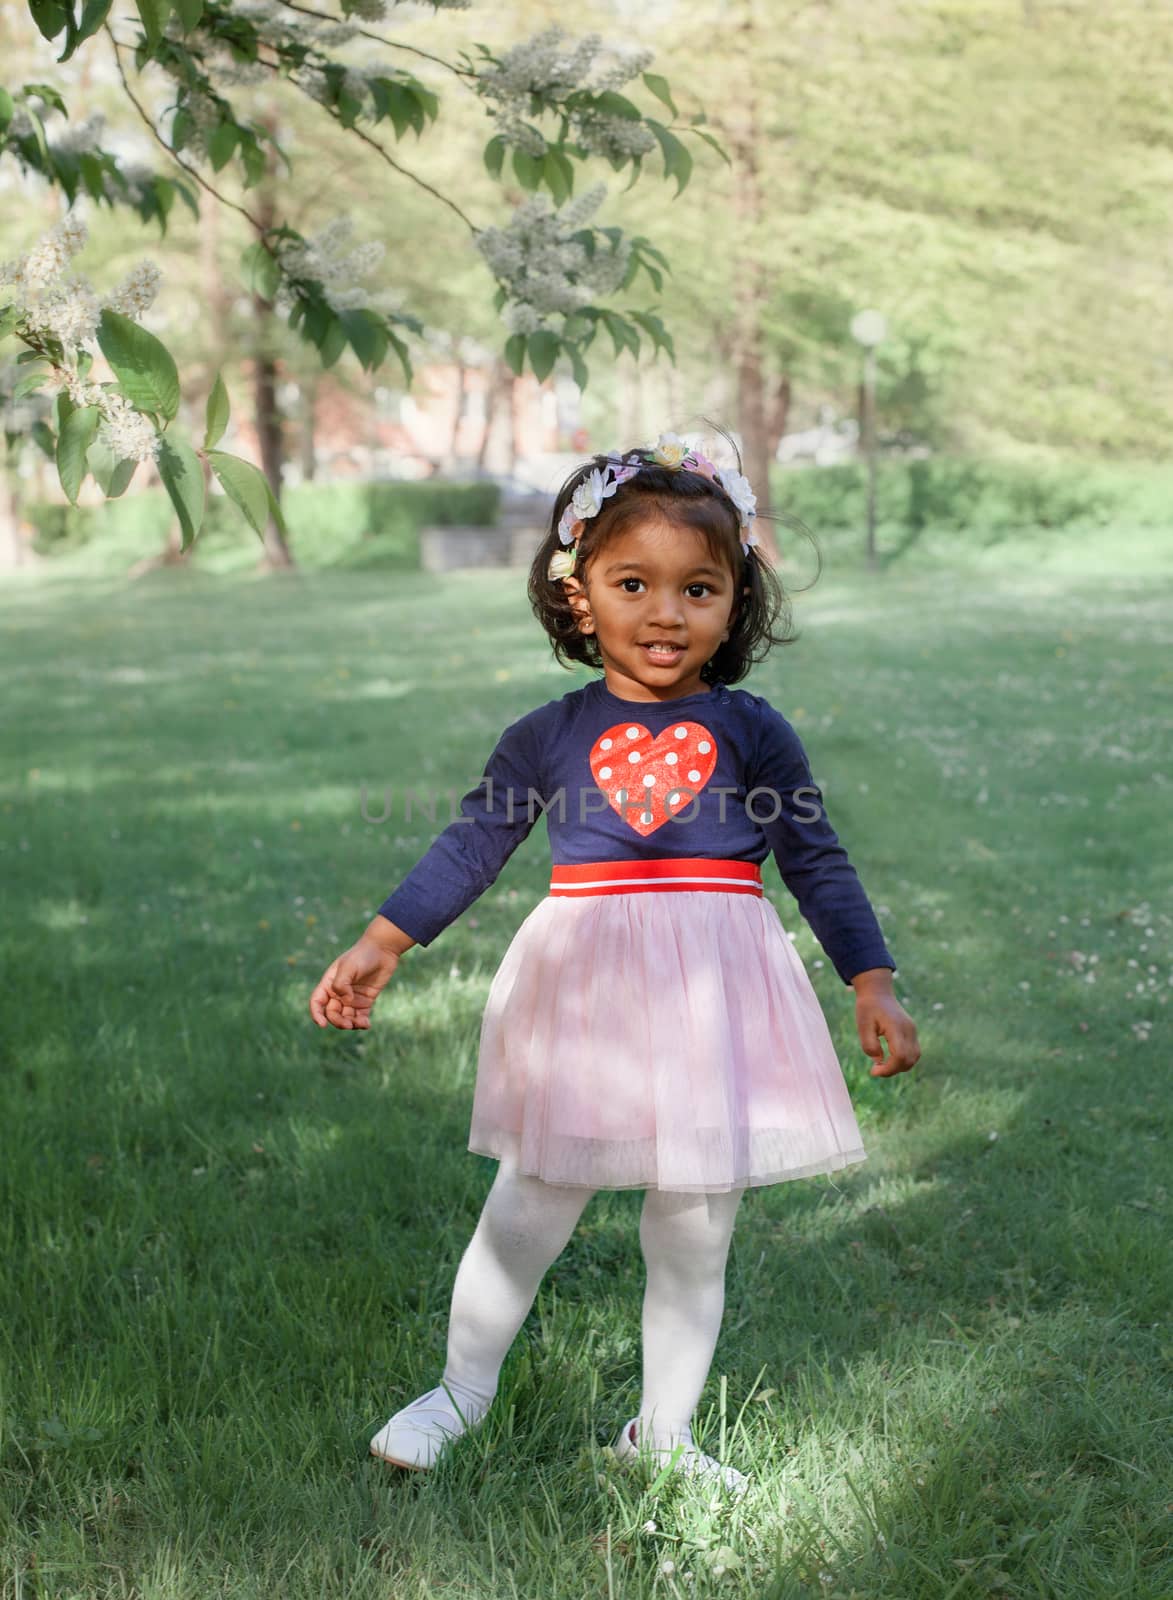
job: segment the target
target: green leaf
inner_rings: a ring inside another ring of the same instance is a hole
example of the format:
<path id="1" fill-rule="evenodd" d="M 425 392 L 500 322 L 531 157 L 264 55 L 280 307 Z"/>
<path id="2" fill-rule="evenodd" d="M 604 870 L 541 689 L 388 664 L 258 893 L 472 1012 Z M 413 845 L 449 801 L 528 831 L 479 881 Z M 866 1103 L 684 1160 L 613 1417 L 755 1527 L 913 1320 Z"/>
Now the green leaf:
<path id="1" fill-rule="evenodd" d="M 87 0 L 83 7 L 80 20 L 65 52 L 58 60 L 68 60 L 80 44 L 97 33 L 104 23 L 111 8 L 112 0 Z"/>
<path id="2" fill-rule="evenodd" d="M 105 308 L 101 314 L 98 331 L 98 343 L 128 399 L 140 411 L 160 414 L 169 421 L 177 415 L 180 399 L 180 385 L 175 361 L 162 342 L 131 319 Z"/>
<path id="3" fill-rule="evenodd" d="M 640 176 L 642 168 L 642 156 L 637 155 L 631 158 L 632 170 L 631 177 L 629 181 L 622 192 L 625 193 L 633 187 L 638 180 Z M 617 165 L 622 166 L 622 161 Z"/>
<path id="4" fill-rule="evenodd" d="M 48 460 L 56 462 L 56 442 L 53 432 L 42 419 L 36 419 L 31 426 L 31 436 Z"/>
<path id="5" fill-rule="evenodd" d="M 661 75 L 652 73 L 642 73 L 642 80 L 647 88 L 669 109 L 674 117 L 679 115 L 671 96 L 668 80 Z"/>
<path id="6" fill-rule="evenodd" d="M 165 437 L 162 441 L 156 463 L 158 472 L 179 519 L 183 535 L 181 548 L 186 551 L 202 528 L 205 512 L 205 480 L 199 457 L 189 444 L 180 438 Z"/>
<path id="7" fill-rule="evenodd" d="M 542 181 L 544 170 L 544 158 L 532 156 L 522 150 L 514 149 L 511 156 L 513 169 L 518 181 L 525 190 L 536 190 Z"/>
<path id="8" fill-rule="evenodd" d="M 204 9 L 204 0 L 174 0 L 173 9 L 181 20 L 184 36 L 197 26 L 201 19 Z"/>
<path id="9" fill-rule="evenodd" d="M 20 319 L 20 314 L 15 304 L 0 307 L 0 339 L 7 337 L 12 333 Z"/>
<path id="10" fill-rule="evenodd" d="M 628 120 L 643 121 L 642 114 L 637 106 L 624 96 L 611 89 L 590 97 L 595 107 L 606 114 L 619 116 Z"/>
<path id="11" fill-rule="evenodd" d="M 221 374 L 218 373 L 208 398 L 206 410 L 206 430 L 203 449 L 209 450 L 219 443 L 227 426 L 230 414 L 229 398 Z"/>
<path id="12" fill-rule="evenodd" d="M 588 369 L 579 347 L 573 344 L 563 344 L 570 359 L 575 381 L 581 390 L 586 388 L 588 380 Z"/>
<path id="13" fill-rule="evenodd" d="M 79 157 L 81 174 L 85 189 L 91 198 L 101 203 L 105 197 L 105 188 L 104 181 L 105 169 L 101 160 L 88 152 L 82 152 Z"/>
<path id="14" fill-rule="evenodd" d="M 98 406 L 85 406 L 73 411 L 66 420 L 58 437 L 56 454 L 58 473 L 62 488 L 71 504 L 76 505 L 79 491 L 87 470 L 86 455 L 98 427 L 101 416 Z"/>
<path id="15" fill-rule="evenodd" d="M 14 113 L 14 103 L 11 94 L 0 85 L 0 132 L 7 128 Z"/>
<path id="16" fill-rule="evenodd" d="M 716 138 L 712 134 L 693 127 L 692 131 L 715 151 L 725 161 L 727 165 L 732 166 L 732 159 Z"/>
<path id="17" fill-rule="evenodd" d="M 413 370 L 409 351 L 404 341 L 389 328 L 386 330 L 389 343 L 394 350 L 400 362 L 406 384 L 410 386 L 413 381 Z"/>
<path id="18" fill-rule="evenodd" d="M 284 538 L 288 539 L 288 531 L 279 502 L 273 493 L 267 479 L 265 479 L 265 488 L 268 501 L 268 509 Z"/>
<path id="19" fill-rule="evenodd" d="M 660 145 L 663 154 L 665 178 L 675 177 L 678 183 L 677 198 L 689 180 L 693 166 L 692 156 L 682 142 L 662 124 L 649 118 L 647 122 Z"/>
<path id="20" fill-rule="evenodd" d="M 273 301 L 280 283 L 280 269 L 274 257 L 260 241 L 244 249 L 241 258 L 241 268 L 246 286 L 263 300 Z"/>
<path id="21" fill-rule="evenodd" d="M 504 357 L 509 368 L 516 376 L 520 376 L 523 370 L 526 348 L 526 336 L 521 333 L 515 333 L 507 339 L 504 349 Z"/>
<path id="22" fill-rule="evenodd" d="M 559 150 L 550 147 L 543 158 L 543 177 L 554 199 L 556 205 L 560 205 L 573 193 L 574 175 L 574 168 L 568 157 Z"/>
<path id="23" fill-rule="evenodd" d="M 220 171 L 231 158 L 237 146 L 239 131 L 237 125 L 230 121 L 221 121 L 207 141 L 208 154 L 214 170 Z"/>
<path id="24" fill-rule="evenodd" d="M 327 369 L 334 365 L 346 348 L 348 341 L 347 329 L 338 315 L 330 320 L 319 348 L 323 367 Z"/>
<path id="25" fill-rule="evenodd" d="M 253 187 L 262 181 L 267 172 L 267 159 L 264 151 L 255 139 L 249 138 L 241 140 L 241 156 L 245 171 L 245 188 Z"/>
<path id="26" fill-rule="evenodd" d="M 189 139 L 195 127 L 194 119 L 188 110 L 180 108 L 176 113 L 173 119 L 171 131 L 171 148 L 175 151 L 181 150 Z"/>
<path id="27" fill-rule="evenodd" d="M 111 477 L 107 493 L 107 498 L 118 498 L 123 494 L 133 478 L 137 469 L 138 462 L 132 459 L 126 459 L 118 462 Z"/>
<path id="28" fill-rule="evenodd" d="M 49 371 L 46 369 L 28 374 L 17 381 L 12 390 L 12 400 L 18 400 L 41 386 L 49 376 Z"/>
<path id="29" fill-rule="evenodd" d="M 413 125 L 418 112 L 418 102 L 401 83 L 390 83 L 386 92 L 387 113 L 392 121 L 397 139 L 402 138 L 408 129 Z"/>
<path id="30" fill-rule="evenodd" d="M 51 406 L 51 416 L 56 428 L 60 431 L 68 417 L 76 408 L 67 391 L 63 389 L 55 393 Z"/>
<path id="31" fill-rule="evenodd" d="M 50 84 L 39 83 L 26 83 L 23 87 L 25 95 L 34 93 L 61 113 L 64 118 L 68 116 L 67 106 L 59 91 Z"/>
<path id="32" fill-rule="evenodd" d="M 212 469 L 227 494 L 242 512 L 252 528 L 263 538 L 269 515 L 275 501 L 265 476 L 257 467 L 241 458 L 222 452 L 213 450 L 207 455 Z"/>
<path id="33" fill-rule="evenodd" d="M 629 309 L 628 315 L 632 321 L 645 331 L 652 338 L 654 350 L 657 355 L 661 348 L 665 349 L 671 360 L 676 360 L 673 340 L 659 317 L 653 314 Z"/>
<path id="34" fill-rule="evenodd" d="M 382 318 L 368 308 L 354 308 L 337 314 L 333 324 L 340 327 L 364 369 L 369 372 L 379 366 L 385 357 L 392 338 Z M 323 359 L 326 352 L 323 345 Z"/>
<path id="35" fill-rule="evenodd" d="M 610 311 L 602 310 L 599 317 L 604 321 L 612 338 L 616 356 L 620 355 L 624 349 L 630 349 L 638 359 L 640 347 L 639 337 L 634 328 L 619 315 Z"/>
<path id="36" fill-rule="evenodd" d="M 171 0 L 135 0 L 149 50 L 153 51 L 162 38 L 165 25 L 172 9 Z"/>
<path id="37" fill-rule="evenodd" d="M 166 232 L 166 221 L 169 215 L 175 199 L 175 187 L 167 180 L 160 177 L 154 177 L 151 182 L 150 189 L 156 203 L 157 213 L 162 230 Z"/>
<path id="38" fill-rule="evenodd" d="M 486 145 L 483 154 L 484 163 L 492 178 L 499 179 L 502 171 L 506 147 L 503 135 L 495 135 Z"/>
<path id="39" fill-rule="evenodd" d="M 29 0 L 29 11 L 39 31 L 46 40 L 52 40 L 67 24 L 67 8 L 56 0 Z"/>
<path id="40" fill-rule="evenodd" d="M 193 187 L 188 183 L 182 180 L 173 180 L 157 179 L 156 183 L 170 182 L 170 187 L 184 202 L 196 220 L 200 220 L 199 204 Z"/>
<path id="41" fill-rule="evenodd" d="M 413 92 L 422 109 L 424 116 L 434 122 L 439 114 L 440 99 L 437 93 L 429 89 L 417 80 L 413 79 L 412 84 Z"/>
<path id="42" fill-rule="evenodd" d="M 555 333 L 547 329 L 540 329 L 528 336 L 527 348 L 532 368 L 539 381 L 543 381 L 553 369 L 561 347 L 561 341 Z"/>
<path id="43" fill-rule="evenodd" d="M 95 438 L 88 451 L 87 462 L 89 470 L 107 499 L 117 498 L 125 491 L 134 475 L 138 462 L 132 459 L 118 460 L 107 442 L 100 435 Z"/>

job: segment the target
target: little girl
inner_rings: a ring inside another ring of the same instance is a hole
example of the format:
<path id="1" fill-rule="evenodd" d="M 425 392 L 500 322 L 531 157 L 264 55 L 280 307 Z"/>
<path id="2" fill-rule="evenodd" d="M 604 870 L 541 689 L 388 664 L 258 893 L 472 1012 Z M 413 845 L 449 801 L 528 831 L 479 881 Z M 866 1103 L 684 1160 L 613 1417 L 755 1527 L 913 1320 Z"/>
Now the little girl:
<path id="1" fill-rule="evenodd" d="M 395 1414 L 371 1440 L 371 1453 L 400 1467 L 430 1468 L 445 1444 L 482 1420 L 496 1393 L 500 1368 L 542 1282 L 597 1188 L 644 1188 L 638 1236 L 646 1269 L 640 1410 L 617 1434 L 615 1456 L 671 1465 L 742 1492 L 746 1476 L 698 1450 L 690 1429 L 723 1319 L 725 1260 L 744 1188 L 835 1170 L 866 1157 L 826 1020 L 803 964 L 762 885 L 761 863 L 769 853 L 842 981 L 854 989 L 858 1035 L 878 1077 L 911 1069 L 920 1054 L 915 1025 L 893 994 L 891 956 L 868 898 L 828 818 L 794 727 L 761 696 L 732 687 L 769 648 L 786 598 L 751 529 L 756 499 L 740 471 L 723 471 L 671 433 L 652 448 L 594 457 L 565 482 L 529 577 L 529 597 L 561 663 L 584 662 L 602 675 L 510 723 L 454 819 L 381 906 L 360 940 L 330 965 L 309 1000 L 316 1024 L 369 1029 L 371 1006 L 412 944 L 427 945 L 489 887 L 543 812 L 553 853 L 549 893 L 521 923 L 493 979 L 483 1016 L 468 1149 L 498 1159 L 498 1171 L 455 1277 L 442 1381 Z"/>

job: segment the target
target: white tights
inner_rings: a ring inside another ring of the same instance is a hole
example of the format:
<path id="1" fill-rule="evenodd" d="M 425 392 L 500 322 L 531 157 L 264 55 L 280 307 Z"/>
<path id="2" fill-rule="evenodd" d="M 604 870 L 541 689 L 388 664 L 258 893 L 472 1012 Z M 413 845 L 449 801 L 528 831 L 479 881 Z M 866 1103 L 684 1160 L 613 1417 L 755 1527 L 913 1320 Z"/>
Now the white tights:
<path id="1" fill-rule="evenodd" d="M 691 1420 L 711 1364 L 724 1309 L 724 1275 L 733 1226 L 743 1188 L 710 1194 L 646 1189 L 638 1233 L 647 1275 L 642 1312 L 642 1392 L 639 1412 L 640 1438 L 657 1448 L 691 1440 Z M 543 1276 L 567 1244 L 594 1189 L 550 1184 L 518 1170 L 515 1155 L 505 1154 L 458 1269 L 451 1304 L 444 1382 L 454 1390 L 470 1422 L 485 1411 L 496 1393 L 500 1367 L 531 1306 Z"/>

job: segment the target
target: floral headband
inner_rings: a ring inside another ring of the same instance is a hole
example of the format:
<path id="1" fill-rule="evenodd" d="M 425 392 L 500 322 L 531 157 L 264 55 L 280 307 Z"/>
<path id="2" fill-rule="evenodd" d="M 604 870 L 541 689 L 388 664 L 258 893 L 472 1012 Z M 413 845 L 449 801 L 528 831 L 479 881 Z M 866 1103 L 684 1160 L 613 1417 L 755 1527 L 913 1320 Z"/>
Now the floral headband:
<path id="1" fill-rule="evenodd" d="M 688 446 L 677 434 L 669 432 L 660 435 L 655 445 L 648 450 L 631 452 L 625 459 L 617 452 L 608 452 L 604 469 L 596 468 L 577 486 L 557 525 L 560 542 L 569 548 L 556 551 L 549 560 L 548 578 L 556 580 L 572 575 L 577 561 L 577 543 L 586 522 L 601 512 L 605 500 L 644 467 L 655 466 L 672 471 L 687 470 L 699 473 L 720 486 L 733 502 L 742 528 L 747 530 L 741 544 L 744 555 L 760 541 L 750 525 L 756 514 L 756 497 L 744 475 L 732 470 L 719 472 L 711 461 L 697 450 Z"/>

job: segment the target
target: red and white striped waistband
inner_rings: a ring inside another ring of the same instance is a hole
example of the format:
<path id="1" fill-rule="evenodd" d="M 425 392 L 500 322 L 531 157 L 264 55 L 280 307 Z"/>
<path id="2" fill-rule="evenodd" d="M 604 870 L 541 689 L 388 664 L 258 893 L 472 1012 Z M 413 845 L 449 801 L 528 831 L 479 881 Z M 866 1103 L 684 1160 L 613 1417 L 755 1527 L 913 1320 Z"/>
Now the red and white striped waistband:
<path id="1" fill-rule="evenodd" d="M 665 858 L 573 864 L 552 865 L 550 896 L 580 896 L 655 891 L 718 891 L 763 896 L 760 864 L 751 862 L 702 858 Z"/>

